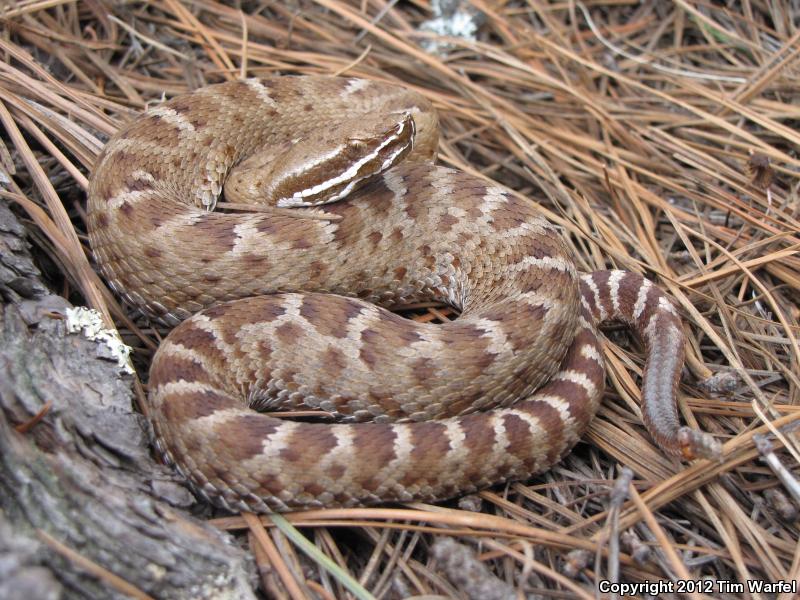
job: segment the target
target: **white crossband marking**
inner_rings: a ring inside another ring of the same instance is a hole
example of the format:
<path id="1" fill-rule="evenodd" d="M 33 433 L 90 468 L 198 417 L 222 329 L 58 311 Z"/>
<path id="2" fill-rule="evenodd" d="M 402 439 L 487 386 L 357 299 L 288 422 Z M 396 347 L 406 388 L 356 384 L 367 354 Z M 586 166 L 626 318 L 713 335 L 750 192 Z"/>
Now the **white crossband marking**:
<path id="1" fill-rule="evenodd" d="M 135 204 L 141 199 L 150 195 L 152 190 L 131 190 L 127 187 L 108 200 L 107 203 L 108 207 L 116 210 L 126 203 L 131 204 Z M 131 173 L 130 177 L 126 179 L 126 183 L 145 182 L 149 184 L 155 185 L 156 181 L 152 174 L 143 170 L 136 170 Z"/>
<path id="2" fill-rule="evenodd" d="M 281 452 L 285 449 L 289 447 L 289 442 L 293 435 L 296 429 L 303 424 L 284 420 L 271 435 L 262 440 L 262 450 L 260 454 L 250 459 L 256 461 L 256 464 L 263 468 L 271 468 L 272 471 L 276 469 L 270 465 L 278 465 L 282 462 L 280 456 Z M 246 460 L 243 464 L 248 464 Z"/>
<path id="3" fill-rule="evenodd" d="M 677 312 L 674 306 L 669 300 L 666 296 L 660 295 L 658 305 L 658 310 L 669 313 L 673 315 L 677 315 Z"/>
<path id="4" fill-rule="evenodd" d="M 276 101 L 271 97 L 267 88 L 256 78 L 250 78 L 244 80 L 249 87 L 254 90 L 261 101 L 271 107 L 276 107 L 277 105 Z"/>
<path id="5" fill-rule="evenodd" d="M 349 79 L 346 87 L 343 92 L 343 95 L 348 96 L 369 86 L 369 80 L 363 79 L 357 79 Z"/>
<path id="6" fill-rule="evenodd" d="M 587 359 L 592 360 L 598 363 L 602 364 L 602 359 L 595 345 L 586 344 L 581 347 L 580 352 L 581 356 Z"/>
<path id="7" fill-rule="evenodd" d="M 621 281 L 625 275 L 625 272 L 620 270 L 613 270 L 610 274 L 608 281 L 611 303 L 615 315 L 619 315 L 621 313 L 619 296 L 619 286 Z"/>
<path id="8" fill-rule="evenodd" d="M 107 204 L 109 208 L 116 210 L 126 203 L 130 205 L 135 204 L 144 197 L 150 195 L 150 190 L 136 191 L 125 190 L 108 200 Z"/>
<path id="9" fill-rule="evenodd" d="M 532 266 L 542 269 L 555 270 L 569 273 L 574 272 L 575 267 L 573 262 L 562 257 L 556 257 L 546 256 L 539 258 L 532 256 L 525 256 L 522 260 L 515 264 L 509 266 L 513 269 L 519 271 Z"/>
<path id="10" fill-rule="evenodd" d="M 582 277 L 583 280 L 593 293 L 596 308 L 600 316 L 599 321 L 604 321 L 609 317 L 606 309 L 601 301 L 599 288 L 593 278 L 593 274 L 587 274 Z"/>
<path id="11" fill-rule="evenodd" d="M 521 465 L 521 460 L 516 456 L 508 452 L 510 445 L 503 417 L 507 413 L 498 411 L 490 414 L 490 424 L 494 433 L 494 442 L 492 450 L 492 454 L 496 457 L 497 468 L 501 468 L 505 462 L 505 464 L 513 460 L 514 469 Z"/>
<path id="12" fill-rule="evenodd" d="M 191 428 L 202 431 L 206 431 L 216 426 L 222 425 L 234 419 L 246 416 L 250 416 L 248 412 L 239 407 L 230 408 L 217 410 L 208 415 L 194 419 L 190 423 Z"/>
<path id="13" fill-rule="evenodd" d="M 506 205 L 509 201 L 507 192 L 503 188 L 495 187 L 491 187 L 486 190 L 483 197 L 483 201 L 480 207 L 481 212 L 485 215 L 488 215 L 492 212 Z"/>
<path id="14" fill-rule="evenodd" d="M 568 402 L 559 396 L 551 395 L 537 395 L 537 400 L 544 403 L 548 404 L 557 410 L 561 419 L 563 426 L 563 430 L 566 432 L 572 431 L 574 427 L 574 417 L 570 411 Z M 553 451 L 547 445 L 542 445 L 542 460 L 546 460 L 549 451 Z M 560 453 L 566 445 L 571 443 L 568 437 L 563 439 L 560 447 L 556 449 L 556 453 Z M 543 431 L 539 435 L 541 439 L 548 439 Z"/>
<path id="15" fill-rule="evenodd" d="M 529 437 L 533 446 L 532 450 L 534 455 L 536 465 L 540 465 L 547 457 L 547 449 L 543 447 L 544 442 L 547 438 L 538 417 L 532 415 L 525 411 L 517 410 L 512 408 L 507 410 L 502 413 L 513 415 L 524 421 L 529 426 Z"/>
<path id="16" fill-rule="evenodd" d="M 331 428 L 337 444 L 323 456 L 320 459 L 321 470 L 327 471 L 336 465 L 341 465 L 349 468 L 353 451 L 353 428 L 345 425 L 336 425 Z"/>
<path id="17" fill-rule="evenodd" d="M 486 349 L 492 354 L 499 355 L 514 353 L 508 342 L 508 337 L 498 322 L 487 319 L 480 319 L 475 322 L 476 327 L 484 330 L 485 334 L 480 336 L 490 341 Z"/>
<path id="18" fill-rule="evenodd" d="M 500 413 L 496 412 L 492 413 L 488 413 L 492 429 L 494 433 L 494 440 L 493 452 L 496 454 L 503 454 L 510 444 L 507 435 L 503 419 Z"/>
<path id="19" fill-rule="evenodd" d="M 448 465 L 448 469 L 452 469 L 460 473 L 466 466 L 463 462 L 463 450 L 466 436 L 462 427 L 456 419 L 450 419 L 446 421 L 445 435 L 449 443 L 449 448 L 445 457 L 443 457 L 443 464 Z"/>
<path id="20" fill-rule="evenodd" d="M 345 355 L 353 361 L 362 362 L 361 350 L 363 345 L 361 337 L 363 331 L 369 328 L 380 319 L 380 313 L 376 306 L 370 305 L 363 306 L 358 314 L 347 322 L 346 338 L 349 343 L 340 345 L 340 348 Z"/>
<path id="21" fill-rule="evenodd" d="M 653 284 L 650 280 L 644 279 L 639 289 L 636 302 L 635 303 L 633 311 L 633 315 L 634 320 L 639 320 L 645 308 L 649 291 Z"/>
<path id="22" fill-rule="evenodd" d="M 214 372 L 214 367 L 207 362 L 207 356 L 200 353 L 179 343 L 176 343 L 165 340 L 160 347 L 160 351 L 163 356 L 177 357 L 187 359 L 202 365 L 207 372 Z"/>
<path id="23" fill-rule="evenodd" d="M 584 388 L 588 396 L 593 396 L 596 392 L 596 387 L 592 381 L 583 373 L 575 370 L 563 370 L 556 374 L 554 378 L 555 380 L 568 381 Z"/>
<path id="24" fill-rule="evenodd" d="M 161 410 L 166 400 L 179 396 L 185 396 L 189 394 L 200 394 L 211 392 L 224 397 L 230 395 L 225 391 L 206 383 L 200 382 L 188 382 L 181 380 L 179 381 L 171 381 L 160 385 L 151 392 L 151 400 L 154 406 Z M 192 418 L 186 425 L 191 427 L 206 430 L 212 426 L 221 424 L 233 418 L 249 414 L 246 410 L 238 406 L 217 410 L 206 416 Z"/>
<path id="25" fill-rule="evenodd" d="M 180 395 L 188 393 L 201 393 L 207 391 L 211 391 L 227 397 L 228 393 L 205 382 L 189 382 L 182 380 L 177 381 L 170 381 L 159 385 L 156 391 L 156 395 L 161 397 L 169 395 Z M 236 409 L 241 415 L 242 409 L 237 407 Z"/>
<path id="26" fill-rule="evenodd" d="M 184 115 L 167 106 L 160 106 L 149 110 L 148 114 L 160 117 L 164 121 L 176 127 L 179 131 L 192 133 L 195 132 L 195 127 Z"/>
<path id="27" fill-rule="evenodd" d="M 393 451 L 396 457 L 389 462 L 383 470 L 389 473 L 397 473 L 401 467 L 406 466 L 410 464 L 410 455 L 414 447 L 411 440 L 411 428 L 404 425 L 392 426 L 392 430 L 395 435 L 393 443 Z"/>

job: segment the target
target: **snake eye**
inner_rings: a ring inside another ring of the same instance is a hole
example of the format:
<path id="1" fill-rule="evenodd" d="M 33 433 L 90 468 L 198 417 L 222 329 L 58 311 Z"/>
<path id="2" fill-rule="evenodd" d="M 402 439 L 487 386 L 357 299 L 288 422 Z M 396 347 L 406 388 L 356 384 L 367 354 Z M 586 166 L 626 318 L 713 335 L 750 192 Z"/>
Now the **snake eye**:
<path id="1" fill-rule="evenodd" d="M 369 146 L 369 144 L 367 140 L 359 138 L 352 138 L 347 141 L 347 145 L 353 149 L 357 150 L 361 150 Z"/>

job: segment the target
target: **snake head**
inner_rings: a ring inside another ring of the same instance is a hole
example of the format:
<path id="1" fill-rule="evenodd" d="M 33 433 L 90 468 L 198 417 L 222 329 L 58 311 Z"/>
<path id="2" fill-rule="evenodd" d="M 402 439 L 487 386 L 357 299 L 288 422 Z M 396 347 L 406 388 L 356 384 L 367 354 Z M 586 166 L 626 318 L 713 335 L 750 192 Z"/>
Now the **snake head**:
<path id="1" fill-rule="evenodd" d="M 229 175 L 225 185 L 227 201 L 268 204 L 281 208 L 317 206 L 342 199 L 375 176 L 384 172 L 405 158 L 413 148 L 416 129 L 412 116 L 405 112 L 378 116 L 367 115 L 357 121 L 350 121 L 309 133 L 296 140 L 279 155 L 266 156 L 256 155 L 242 162 Z"/>

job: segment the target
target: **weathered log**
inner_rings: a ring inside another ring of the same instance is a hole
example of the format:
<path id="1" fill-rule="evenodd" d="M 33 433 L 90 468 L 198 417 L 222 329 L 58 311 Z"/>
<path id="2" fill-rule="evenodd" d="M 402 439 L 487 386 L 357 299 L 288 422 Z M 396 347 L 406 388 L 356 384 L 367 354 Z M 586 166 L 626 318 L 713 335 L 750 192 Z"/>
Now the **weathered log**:
<path id="1" fill-rule="evenodd" d="M 102 346 L 77 334 L 68 334 L 62 317 L 68 303 L 46 289 L 30 256 L 23 229 L 7 206 L 0 203 L 0 374 L 0 598 L 126 598 L 124 582 L 143 593 L 160 598 L 253 598 L 254 572 L 251 556 L 235 545 L 231 537 L 194 518 L 184 509 L 194 502 L 169 469 L 152 460 L 147 423 L 133 408 L 132 380 Z"/>

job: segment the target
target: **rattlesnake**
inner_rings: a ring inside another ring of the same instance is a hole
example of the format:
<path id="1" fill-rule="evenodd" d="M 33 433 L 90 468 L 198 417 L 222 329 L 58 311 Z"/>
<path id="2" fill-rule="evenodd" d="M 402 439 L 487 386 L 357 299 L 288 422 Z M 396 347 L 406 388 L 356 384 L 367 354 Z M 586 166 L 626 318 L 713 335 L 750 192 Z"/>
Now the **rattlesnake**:
<path id="1" fill-rule="evenodd" d="M 89 236 L 96 260 L 112 288 L 156 320 L 177 326 L 161 344 L 151 364 L 148 407 L 159 451 L 210 501 L 228 508 L 263 512 L 322 506 L 350 506 L 390 501 L 439 500 L 545 470 L 572 448 L 593 417 L 604 390 L 604 369 L 595 327 L 599 321 L 618 317 L 632 324 L 644 340 L 648 354 L 643 383 L 643 420 L 665 451 L 691 453 L 708 445 L 708 437 L 678 425 L 675 394 L 683 359 L 684 336 L 678 313 L 663 292 L 639 275 L 617 270 L 579 275 L 557 230 L 542 217 L 535 204 L 459 171 L 433 165 L 438 138 L 436 113 L 423 97 L 403 88 L 364 80 L 317 77 L 280 77 L 213 85 L 153 107 L 113 136 L 98 159 L 89 188 Z M 436 300 L 462 310 L 460 318 L 441 325 L 412 322 L 379 307 Z M 279 409 L 317 409 L 331 414 L 338 423 L 282 419 L 262 412 Z M 228 202 L 257 205 L 245 213 L 215 207 L 224 185 Z"/>

